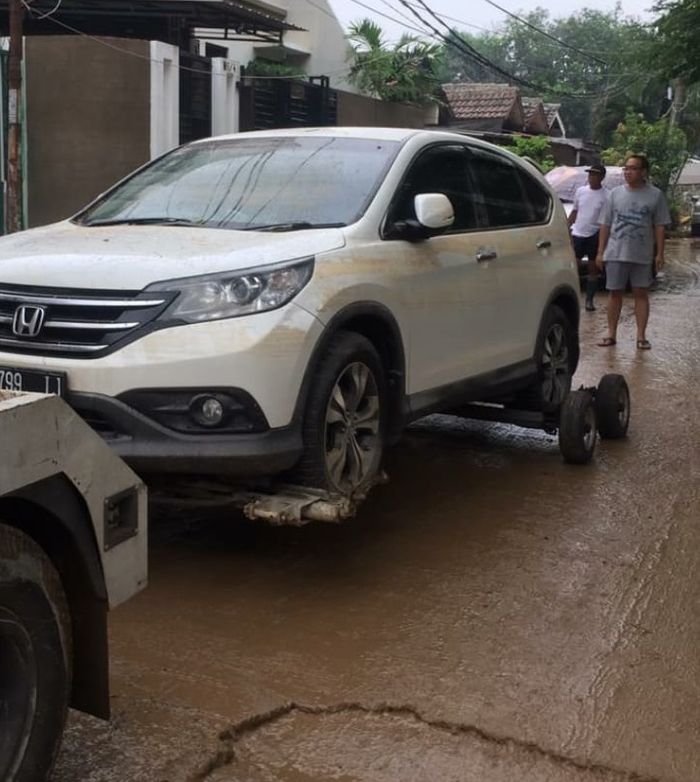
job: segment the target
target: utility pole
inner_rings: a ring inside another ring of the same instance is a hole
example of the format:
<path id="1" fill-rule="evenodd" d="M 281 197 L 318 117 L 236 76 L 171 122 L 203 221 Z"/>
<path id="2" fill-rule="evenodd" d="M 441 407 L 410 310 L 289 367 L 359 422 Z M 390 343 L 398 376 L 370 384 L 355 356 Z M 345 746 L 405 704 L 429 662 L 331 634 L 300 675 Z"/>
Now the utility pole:
<path id="1" fill-rule="evenodd" d="M 7 232 L 11 233 L 23 229 L 23 197 L 21 155 L 21 115 L 23 36 L 23 8 L 21 0 L 9 0 L 9 30 L 10 34 L 9 63 L 8 142 L 7 216 L 6 221 Z"/>

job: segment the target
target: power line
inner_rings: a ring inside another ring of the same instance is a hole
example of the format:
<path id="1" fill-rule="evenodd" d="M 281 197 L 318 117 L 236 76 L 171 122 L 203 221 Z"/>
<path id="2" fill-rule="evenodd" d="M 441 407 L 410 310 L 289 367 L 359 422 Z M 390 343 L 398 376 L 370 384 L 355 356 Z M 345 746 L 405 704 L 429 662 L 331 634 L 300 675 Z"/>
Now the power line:
<path id="1" fill-rule="evenodd" d="M 485 0 L 488 4 L 492 6 L 536 32 L 563 47 L 576 52 L 587 58 L 607 66 L 607 62 L 559 39 L 519 16 L 509 11 L 498 4 L 493 0 Z"/>
<path id="2" fill-rule="evenodd" d="M 399 0 L 421 23 L 442 39 L 444 43 L 458 50 L 461 54 L 507 79 L 509 83 L 514 83 L 539 92 L 548 92 L 563 97 L 578 99 L 595 99 L 604 94 L 609 94 L 619 89 L 620 85 L 608 90 L 603 90 L 593 93 L 576 93 L 568 92 L 544 85 L 540 85 L 518 76 L 507 71 L 483 55 L 451 29 L 423 0 L 418 0 L 419 5 L 448 30 L 450 38 L 444 35 L 411 6 L 408 0 Z"/>

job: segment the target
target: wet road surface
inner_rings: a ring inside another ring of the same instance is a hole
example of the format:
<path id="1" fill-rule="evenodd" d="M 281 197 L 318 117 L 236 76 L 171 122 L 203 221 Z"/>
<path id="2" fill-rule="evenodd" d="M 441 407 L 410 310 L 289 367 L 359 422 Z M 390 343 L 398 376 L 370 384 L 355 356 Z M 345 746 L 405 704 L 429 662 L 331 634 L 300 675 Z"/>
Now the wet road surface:
<path id="1" fill-rule="evenodd" d="M 160 505 L 153 515 L 150 587 L 111 616 L 113 719 L 110 724 L 73 714 L 55 777 L 56 782 L 326 782 L 452 781 L 459 782 L 695 782 L 700 779 L 700 400 L 700 246 L 685 240 L 669 244 L 670 264 L 652 297 L 651 352 L 637 352 L 631 302 L 626 303 L 615 349 L 594 347 L 605 331 L 604 295 L 595 314 L 582 313 L 582 363 L 576 381 L 591 384 L 607 371 L 623 371 L 632 389 L 633 412 L 629 439 L 599 444 L 594 463 L 583 467 L 563 465 L 554 438 L 505 426 L 434 417 L 413 427 L 389 457 L 390 483 L 375 490 L 357 518 L 345 525 L 274 529 L 249 523 L 224 508 L 197 511 Z"/>

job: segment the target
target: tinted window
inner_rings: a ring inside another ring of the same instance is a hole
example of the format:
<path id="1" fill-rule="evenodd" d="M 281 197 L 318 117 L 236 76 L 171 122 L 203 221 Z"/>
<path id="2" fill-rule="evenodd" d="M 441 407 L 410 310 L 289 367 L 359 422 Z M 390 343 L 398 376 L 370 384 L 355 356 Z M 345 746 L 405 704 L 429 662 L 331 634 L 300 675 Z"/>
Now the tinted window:
<path id="1" fill-rule="evenodd" d="M 535 222 L 542 222 L 548 219 L 551 208 L 551 198 L 549 193 L 534 178 L 523 171 L 519 171 L 520 176 L 526 196 L 530 204 Z"/>
<path id="2" fill-rule="evenodd" d="M 514 226 L 531 223 L 536 221 L 522 184 L 517 167 L 506 159 L 486 151 L 475 150 L 470 159 L 472 168 L 488 220 L 489 226 L 494 227 Z"/>
<path id="3" fill-rule="evenodd" d="M 178 149 L 160 159 L 118 187 L 80 217 L 84 223 L 137 220 L 181 221 L 212 228 L 251 229 L 274 225 L 300 227 L 354 222 L 363 212 L 399 148 L 399 143 L 362 139 L 314 136 L 257 138 L 200 143 Z"/>
<path id="4" fill-rule="evenodd" d="M 432 193 L 443 193 L 451 200 L 455 214 L 455 221 L 450 231 L 461 231 L 476 228 L 477 224 L 474 194 L 467 163 L 467 156 L 464 148 L 443 146 L 430 149 L 421 154 L 411 166 L 398 192 L 389 216 L 389 225 L 404 219 L 415 219 L 414 198 L 417 194 Z"/>

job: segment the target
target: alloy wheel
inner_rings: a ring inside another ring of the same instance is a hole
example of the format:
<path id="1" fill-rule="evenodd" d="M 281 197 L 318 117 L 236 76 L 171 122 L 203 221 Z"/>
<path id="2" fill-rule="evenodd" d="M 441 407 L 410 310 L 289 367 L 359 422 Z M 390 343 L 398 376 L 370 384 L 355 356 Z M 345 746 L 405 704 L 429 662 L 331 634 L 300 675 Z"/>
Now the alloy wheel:
<path id="1" fill-rule="evenodd" d="M 326 412 L 325 429 L 325 460 L 327 473 L 334 487 L 343 494 L 349 494 L 369 482 L 378 469 L 381 452 L 381 409 L 377 381 L 369 367 L 360 361 L 348 365 L 339 376 L 331 393 Z"/>
<path id="2" fill-rule="evenodd" d="M 551 405 L 558 405 L 563 402 L 570 389 L 571 379 L 569 361 L 569 350 L 565 328 L 559 323 L 554 323 L 549 330 L 544 341 L 542 357 L 542 391 L 543 401 Z"/>

